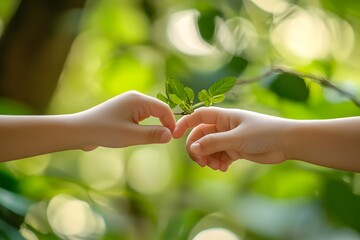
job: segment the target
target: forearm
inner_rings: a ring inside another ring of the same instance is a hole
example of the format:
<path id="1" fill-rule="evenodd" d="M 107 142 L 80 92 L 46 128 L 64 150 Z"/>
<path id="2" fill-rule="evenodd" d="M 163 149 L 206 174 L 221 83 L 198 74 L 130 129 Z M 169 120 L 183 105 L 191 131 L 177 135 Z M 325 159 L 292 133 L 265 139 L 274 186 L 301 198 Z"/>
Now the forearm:
<path id="1" fill-rule="evenodd" d="M 360 172 L 360 117 L 354 117 L 352 118 L 348 118 L 329 120 L 307 121 L 294 121 L 285 140 L 285 153 L 288 159 L 300 160 L 314 164 L 339 169 Z"/>
<path id="2" fill-rule="evenodd" d="M 83 143 L 81 130 L 74 120 L 73 115 L 57 115 L 55 116 L 0 116 L 0 162 L 23 158 L 43 154 L 54 152 L 81 148 Z"/>

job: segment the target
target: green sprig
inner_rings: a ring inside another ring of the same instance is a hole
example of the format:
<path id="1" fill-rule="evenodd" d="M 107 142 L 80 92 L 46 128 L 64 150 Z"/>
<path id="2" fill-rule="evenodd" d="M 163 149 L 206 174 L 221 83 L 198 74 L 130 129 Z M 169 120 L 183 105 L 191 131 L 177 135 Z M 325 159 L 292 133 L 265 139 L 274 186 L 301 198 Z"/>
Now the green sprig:
<path id="1" fill-rule="evenodd" d="M 157 98 L 162 101 L 169 105 L 170 108 L 173 109 L 178 106 L 182 109 L 182 113 L 173 113 L 176 115 L 187 115 L 193 113 L 195 109 L 204 106 L 209 107 L 215 103 L 219 103 L 225 100 L 225 94 L 229 91 L 234 87 L 237 80 L 235 77 L 226 77 L 217 81 L 210 86 L 209 89 L 202 89 L 198 94 L 197 98 L 198 102 L 194 104 L 195 96 L 194 92 L 191 88 L 187 87 L 180 81 L 172 78 L 168 78 L 165 83 L 165 90 L 166 96 L 161 93 L 157 93 Z"/>

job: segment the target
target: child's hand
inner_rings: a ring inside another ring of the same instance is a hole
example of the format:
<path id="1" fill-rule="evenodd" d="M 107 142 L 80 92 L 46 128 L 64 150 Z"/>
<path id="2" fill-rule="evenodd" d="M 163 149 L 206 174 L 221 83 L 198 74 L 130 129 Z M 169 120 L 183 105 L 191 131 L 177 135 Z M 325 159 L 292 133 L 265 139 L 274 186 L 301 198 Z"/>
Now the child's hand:
<path id="1" fill-rule="evenodd" d="M 4 136 L 0 141 L 0 162 L 66 150 L 81 149 L 88 151 L 95 149 L 99 146 L 115 148 L 141 144 L 160 143 L 165 143 L 171 140 L 171 133 L 175 126 L 175 120 L 171 109 L 164 103 L 154 98 L 139 93 L 134 91 L 131 91 L 115 97 L 103 103 L 85 111 L 77 113 L 64 115 L 38 116 L 0 116 L 0 136 Z M 162 126 L 143 126 L 138 123 L 151 116 L 153 116 L 160 119 Z"/>
<path id="2" fill-rule="evenodd" d="M 188 137 L 186 145 L 187 150 L 191 158 L 203 167 L 207 165 L 215 170 L 226 171 L 231 163 L 235 160 L 242 158 L 261 163 L 279 163 L 286 159 L 282 148 L 282 144 L 286 127 L 292 121 L 284 119 L 237 109 L 226 109 L 212 107 L 208 108 L 200 108 L 190 115 L 186 116 L 179 120 L 173 134 L 174 138 L 178 138 L 182 137 L 187 129 L 194 128 Z"/>
<path id="3" fill-rule="evenodd" d="M 99 146 L 115 148 L 141 144 L 164 143 L 171 141 L 171 133 L 175 126 L 175 119 L 171 110 L 166 104 L 154 98 L 142 94 L 135 91 L 130 91 L 111 99 L 95 107 L 75 115 L 75 119 L 79 125 L 83 130 L 83 135 L 86 142 L 82 149 L 85 150 L 92 150 Z M 159 118 L 163 126 L 147 126 L 138 124 L 143 120 L 151 116 Z"/>

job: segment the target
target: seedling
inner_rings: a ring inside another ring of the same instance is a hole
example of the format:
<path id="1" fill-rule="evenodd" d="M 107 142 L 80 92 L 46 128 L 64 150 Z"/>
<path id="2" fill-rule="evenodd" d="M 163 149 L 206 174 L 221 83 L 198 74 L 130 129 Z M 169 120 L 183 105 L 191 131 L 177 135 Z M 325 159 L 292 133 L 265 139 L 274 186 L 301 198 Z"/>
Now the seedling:
<path id="1" fill-rule="evenodd" d="M 168 104 L 171 109 L 175 109 L 178 105 L 182 110 L 182 112 L 173 114 L 178 115 L 187 115 L 193 113 L 195 109 L 204 106 L 208 107 L 216 103 L 222 102 L 225 98 L 225 94 L 233 88 L 237 80 L 235 77 L 226 77 L 217 81 L 210 86 L 209 89 L 203 89 L 198 93 L 197 100 L 198 100 L 194 105 L 195 95 L 193 89 L 186 87 L 181 81 L 172 78 L 168 78 L 165 83 L 165 88 L 166 96 L 161 93 L 157 93 L 157 98 L 164 102 Z"/>

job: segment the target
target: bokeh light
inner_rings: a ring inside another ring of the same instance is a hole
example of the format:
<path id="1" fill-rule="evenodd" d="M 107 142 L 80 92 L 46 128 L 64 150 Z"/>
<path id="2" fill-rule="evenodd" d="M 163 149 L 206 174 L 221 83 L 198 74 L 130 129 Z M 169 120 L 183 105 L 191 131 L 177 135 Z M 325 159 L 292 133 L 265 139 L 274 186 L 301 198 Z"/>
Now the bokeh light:
<path id="1" fill-rule="evenodd" d="M 180 51 L 186 54 L 190 55 L 201 56 L 212 55 L 217 52 L 216 48 L 205 42 L 200 35 L 197 26 L 197 18 L 199 14 L 197 10 L 191 9 L 173 13 L 170 17 L 168 21 L 167 31 L 167 35 L 171 43 Z"/>
<path id="2" fill-rule="evenodd" d="M 131 2 L 120 4 L 115 0 L 108 0 L 95 2 L 91 6 L 84 18 L 83 24 L 85 29 L 90 29 L 96 31 L 108 39 L 121 44 L 138 44 L 146 41 L 149 35 L 149 22 L 145 14 L 133 4 Z M 131 22 L 131 27 L 127 24 Z"/>
<path id="3" fill-rule="evenodd" d="M 275 48 L 282 56 L 285 59 L 293 61 L 300 60 L 305 63 L 309 61 L 328 58 L 330 56 L 341 59 L 348 57 L 352 50 L 354 45 L 354 36 L 353 31 L 349 24 L 344 21 L 332 16 L 330 16 L 318 9 L 305 9 L 298 7 L 293 7 L 289 13 L 289 17 L 275 21 L 275 25 L 271 35 L 271 39 Z"/>
<path id="4" fill-rule="evenodd" d="M 7 165 L 10 169 L 16 173 L 18 173 L 26 175 L 41 175 L 46 169 L 49 163 L 50 157 L 49 155 L 43 155 L 39 156 L 33 157 L 27 159 L 23 161 L 16 161 L 7 163 Z"/>
<path id="5" fill-rule="evenodd" d="M 49 222 L 54 231 L 61 236 L 70 239 L 82 238 L 91 239 L 98 239 L 105 231 L 105 223 L 102 217 L 96 213 L 92 210 L 87 202 L 83 201 L 77 199 L 67 195 L 61 194 L 62 195 L 55 196 L 50 202 L 48 206 L 47 214 Z"/>
<path id="6" fill-rule="evenodd" d="M 228 52 L 233 55 L 241 55 L 244 51 L 249 52 L 254 49 L 258 47 L 258 35 L 255 28 L 250 21 L 240 17 L 235 17 L 220 23 L 219 24 L 219 28 L 217 34 L 218 41 L 222 48 Z"/>
<path id="7" fill-rule="evenodd" d="M 153 146 L 151 147 L 144 147 L 140 148 L 134 152 L 131 156 L 128 161 L 127 171 L 128 181 L 131 187 L 137 191 L 143 194 L 156 194 L 166 190 L 172 180 L 173 170 L 171 166 L 170 156 L 162 148 Z"/>
<path id="8" fill-rule="evenodd" d="M 326 27 L 323 21 L 318 15 L 302 9 L 299 9 L 293 13 L 291 17 L 286 19 L 275 26 L 272 35 L 272 39 L 276 48 L 285 55 L 288 52 L 300 58 L 312 60 L 326 57 L 329 51 L 330 45 L 329 39 L 330 37 Z"/>
<path id="9" fill-rule="evenodd" d="M 21 228 L 20 230 L 20 234 L 25 238 L 23 239 L 30 240 L 39 240 L 39 238 L 30 230 L 25 228 Z"/>
<path id="10" fill-rule="evenodd" d="M 67 114 L 85 110 L 128 90 L 136 90 L 152 97 L 166 92 L 164 84 L 167 77 L 178 79 L 197 93 L 219 79 L 231 75 L 243 80 L 256 80 L 239 84 L 218 107 L 243 109 L 295 119 L 321 119 L 359 115 L 359 108 L 352 103 L 349 98 L 308 79 L 302 79 L 309 90 L 309 97 L 302 102 L 294 102 L 292 98 L 286 99 L 269 87 L 269 79 L 260 77 L 275 65 L 328 78 L 337 86 L 355 95 L 359 95 L 359 29 L 360 5 L 356 0 L 341 1 L 337 0 L 303 1 L 281 0 L 214 1 L 150 0 L 84 0 L 84 6 L 78 5 L 81 1 L 61 1 L 35 6 L 38 1 L 0 0 L 0 50 L 5 49 L 0 65 L 0 112 L 8 114 L 30 114 L 32 107 L 19 99 L 1 95 L 7 79 L 2 74 L 9 70 L 17 76 L 33 63 L 9 65 L 28 56 L 30 60 L 42 59 L 35 65 L 40 69 L 35 76 L 24 76 L 27 82 L 35 82 L 40 76 L 45 80 L 38 85 L 53 82 L 56 89 L 42 114 Z M 359 214 L 360 176 L 356 174 L 320 167 L 297 161 L 287 161 L 281 164 L 265 165 L 243 160 L 235 161 L 226 173 L 215 171 L 208 167 L 202 168 L 192 161 L 186 150 L 186 136 L 166 144 L 139 145 L 118 149 L 97 148 L 93 151 L 71 150 L 5 163 L 0 166 L 0 238 L 21 239 L 20 234 L 27 239 L 175 239 L 210 240 L 319 239 L 360 240 Z M 31 14 L 22 17 L 26 22 L 23 32 L 16 29 L 17 24 L 10 24 L 19 5 L 26 3 Z M 53 10 L 60 11 L 57 21 L 47 22 L 52 28 L 40 33 L 39 23 L 54 15 Z M 157 125 L 162 123 L 154 117 L 141 121 L 141 125 Z M 28 34 L 38 29 L 36 45 L 29 44 Z M 282 93 L 291 89 L 291 81 L 285 81 L 278 85 Z M 52 64 L 58 57 L 57 72 L 50 74 Z M 45 90 L 29 92 L 34 98 L 44 94 Z M 7 33 L 19 34 L 9 41 L 4 41 Z M 62 11 L 54 6 L 70 7 L 71 10 Z M 43 10 L 45 14 L 30 11 L 33 9 Z M 20 83 L 13 88 L 25 90 Z M 36 56 L 28 53 L 36 50 Z"/>
<path id="11" fill-rule="evenodd" d="M 235 240 L 242 240 L 234 234 L 234 233 L 227 229 L 221 228 L 211 228 L 202 231 L 195 236 L 192 240 Z"/>
<path id="12" fill-rule="evenodd" d="M 118 188 L 124 184 L 124 160 L 120 152 L 115 150 L 111 151 L 107 149 L 102 148 L 98 148 L 90 153 L 83 153 L 83 156 L 79 160 L 79 175 L 84 182 L 94 189 L 103 190 L 117 186 Z"/>

